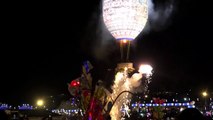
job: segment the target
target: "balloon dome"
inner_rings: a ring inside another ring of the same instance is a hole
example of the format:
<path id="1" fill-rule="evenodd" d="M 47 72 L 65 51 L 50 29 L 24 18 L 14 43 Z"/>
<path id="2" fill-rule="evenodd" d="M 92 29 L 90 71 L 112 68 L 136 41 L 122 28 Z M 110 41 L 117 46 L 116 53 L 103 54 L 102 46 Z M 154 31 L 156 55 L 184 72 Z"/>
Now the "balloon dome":
<path id="1" fill-rule="evenodd" d="M 124 40 L 122 39 L 132 40 L 136 38 L 144 28 L 148 18 L 148 9 L 147 0 L 103 0 L 103 9 L 102 7 L 103 13 L 103 19 L 106 26 L 109 31 L 116 40 Z"/>

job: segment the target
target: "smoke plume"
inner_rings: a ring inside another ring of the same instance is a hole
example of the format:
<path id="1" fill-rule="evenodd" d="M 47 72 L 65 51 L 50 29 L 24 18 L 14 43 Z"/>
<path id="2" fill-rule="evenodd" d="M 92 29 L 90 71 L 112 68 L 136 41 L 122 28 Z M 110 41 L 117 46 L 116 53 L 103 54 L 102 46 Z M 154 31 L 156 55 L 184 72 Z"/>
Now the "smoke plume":
<path id="1" fill-rule="evenodd" d="M 116 51 L 115 49 L 117 49 L 115 45 L 115 40 L 107 29 L 103 22 L 101 5 L 100 5 L 96 7 L 98 7 L 92 14 L 88 21 L 88 25 L 86 30 L 86 34 L 84 36 L 82 44 L 84 50 L 87 52 L 91 51 L 90 55 L 94 57 L 95 59 L 103 61 L 109 61 L 109 55 Z"/>
<path id="2" fill-rule="evenodd" d="M 151 31 L 160 31 L 166 29 L 170 24 L 171 26 L 172 21 L 172 17 L 174 14 L 176 10 L 176 4 L 175 0 L 166 0 L 160 1 L 148 0 L 148 20 L 146 26 L 144 30 L 145 33 L 149 33 Z"/>

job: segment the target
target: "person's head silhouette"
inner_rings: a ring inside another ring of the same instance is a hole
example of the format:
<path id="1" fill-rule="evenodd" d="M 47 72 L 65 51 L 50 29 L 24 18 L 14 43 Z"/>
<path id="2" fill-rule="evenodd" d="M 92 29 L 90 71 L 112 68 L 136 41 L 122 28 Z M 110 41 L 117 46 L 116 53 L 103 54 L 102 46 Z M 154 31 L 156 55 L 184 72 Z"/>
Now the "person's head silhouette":
<path id="1" fill-rule="evenodd" d="M 203 115 L 198 109 L 194 108 L 187 108 L 181 112 L 177 117 L 177 120 L 205 120 L 205 117 Z"/>

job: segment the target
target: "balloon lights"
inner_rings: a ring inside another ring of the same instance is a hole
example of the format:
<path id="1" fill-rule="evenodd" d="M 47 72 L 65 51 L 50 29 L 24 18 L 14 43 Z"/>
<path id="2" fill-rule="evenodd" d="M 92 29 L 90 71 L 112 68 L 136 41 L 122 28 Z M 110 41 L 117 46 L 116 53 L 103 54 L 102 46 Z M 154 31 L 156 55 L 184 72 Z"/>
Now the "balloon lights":
<path id="1" fill-rule="evenodd" d="M 127 62 L 129 58 L 130 45 L 130 41 L 134 40 L 140 33 L 144 28 L 146 24 L 148 17 L 148 9 L 147 0 L 103 0 L 103 9 L 102 7 L 103 15 L 103 20 L 107 28 L 113 37 L 120 42 L 121 60 L 125 60 L 123 59 L 125 58 Z"/>
<path id="2" fill-rule="evenodd" d="M 143 29 L 144 28 L 148 18 L 148 11 L 147 0 L 103 0 L 103 19 L 106 26 L 109 31 L 112 35 L 112 36 L 118 40 L 122 40 L 126 39 L 127 40 L 131 40 L 135 39 L 138 35 Z"/>

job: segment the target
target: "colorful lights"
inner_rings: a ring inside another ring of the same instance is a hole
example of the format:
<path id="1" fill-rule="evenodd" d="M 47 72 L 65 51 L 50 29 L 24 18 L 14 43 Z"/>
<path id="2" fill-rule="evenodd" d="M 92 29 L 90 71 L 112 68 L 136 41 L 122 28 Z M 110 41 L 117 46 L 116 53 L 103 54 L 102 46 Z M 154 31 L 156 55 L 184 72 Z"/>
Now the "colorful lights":
<path id="1" fill-rule="evenodd" d="M 28 104 L 23 104 L 22 106 L 18 106 L 18 109 L 21 110 L 32 110 L 33 108 L 33 106 L 31 106 Z"/>
<path id="2" fill-rule="evenodd" d="M 74 81 L 71 81 L 70 85 L 73 87 L 79 87 L 80 86 L 80 82 L 76 80 L 72 80 Z"/>
<path id="3" fill-rule="evenodd" d="M 0 106 L 0 110 L 10 109 L 9 108 L 11 107 L 7 104 L 1 104 Z"/>
<path id="4" fill-rule="evenodd" d="M 192 105 L 188 103 L 165 103 L 159 104 L 153 103 L 139 104 L 135 103 L 137 104 L 133 104 L 130 106 L 134 107 L 138 107 L 136 106 L 143 107 L 151 107 L 164 106 L 170 107 L 171 106 L 178 106 L 176 107 L 180 106 L 191 107 L 195 107 L 195 105 Z"/>

